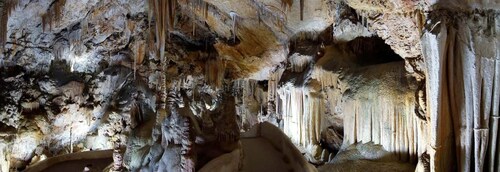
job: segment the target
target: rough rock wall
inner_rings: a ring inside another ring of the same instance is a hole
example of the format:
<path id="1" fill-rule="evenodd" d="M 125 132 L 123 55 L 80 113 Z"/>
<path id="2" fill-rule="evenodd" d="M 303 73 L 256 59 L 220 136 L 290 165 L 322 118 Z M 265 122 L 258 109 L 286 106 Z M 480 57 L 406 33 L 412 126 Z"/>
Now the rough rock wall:
<path id="1" fill-rule="evenodd" d="M 119 2 L 111 1 L 26 1 L 20 0 L 10 14 L 8 18 L 5 46 L 0 56 L 2 95 L 0 113 L 2 133 L 1 138 L 12 145 L 3 148 L 1 168 L 5 171 L 20 169 L 45 157 L 72 152 L 113 148 L 113 143 L 119 140 L 126 140 L 126 136 L 137 124 L 137 120 L 129 113 L 131 106 L 142 106 L 144 110 L 155 109 L 155 99 L 142 77 L 135 77 L 132 68 L 129 45 L 134 46 L 136 42 L 144 38 L 142 29 L 145 25 L 144 5 L 142 1 Z M 141 92 L 146 102 L 133 103 L 130 96 L 123 95 L 136 93 Z M 141 75 L 149 75 L 150 71 L 142 70 Z M 115 64 L 123 64 L 122 68 Z M 122 127 L 124 123 L 129 127 Z"/>

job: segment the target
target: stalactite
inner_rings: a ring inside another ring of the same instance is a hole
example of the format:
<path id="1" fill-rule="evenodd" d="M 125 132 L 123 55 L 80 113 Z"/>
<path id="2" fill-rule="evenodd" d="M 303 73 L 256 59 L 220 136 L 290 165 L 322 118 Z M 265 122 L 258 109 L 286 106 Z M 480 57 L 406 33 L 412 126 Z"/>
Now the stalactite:
<path id="1" fill-rule="evenodd" d="M 496 58 L 494 61 L 495 68 L 494 66 L 493 81 L 492 99 L 491 118 L 489 128 L 491 128 L 490 136 L 489 137 L 491 141 L 488 145 L 489 145 L 489 150 L 487 158 L 489 159 L 488 163 L 490 163 L 486 170 L 493 171 L 500 169 L 500 167 L 498 150 L 500 150 L 499 145 L 499 137 L 498 133 L 499 129 L 500 107 L 500 59 Z"/>
<path id="2" fill-rule="evenodd" d="M 162 103 L 160 104 L 159 108 L 162 109 L 166 108 L 167 93 L 166 86 L 167 81 L 166 70 L 166 64 L 168 61 L 165 57 L 165 49 L 167 36 L 169 31 L 173 31 L 175 22 L 176 11 L 175 11 L 177 0 L 148 0 L 149 12 L 150 16 L 149 19 L 151 24 L 152 18 L 154 15 L 155 23 L 155 30 L 154 34 L 150 32 L 151 33 L 148 39 L 148 49 L 153 51 L 149 52 L 162 62 L 161 63 L 162 74 L 160 77 L 160 82 L 158 83 L 158 87 L 160 91 L 160 99 Z M 152 37 L 156 37 L 156 42 L 155 46 L 151 46 L 155 41 Z M 163 110 L 159 111 L 163 113 Z M 151 47 L 155 47 L 154 49 Z"/>
<path id="3" fill-rule="evenodd" d="M 497 125 L 498 107 L 500 102 L 498 94 L 498 71 L 500 55 L 497 47 L 498 41 L 490 41 L 498 35 L 491 35 L 491 28 L 498 32 L 498 27 L 494 27 L 497 21 L 475 16 L 462 16 L 449 18 L 439 13 L 440 16 L 431 16 L 422 37 L 424 57 L 435 59 L 426 62 L 427 111 L 431 120 L 431 141 L 429 146 L 436 148 L 430 152 L 431 160 L 431 170 L 447 171 L 454 168 L 458 171 L 498 171 L 498 147 L 488 146 L 498 142 Z M 486 16 L 499 14 L 491 11 L 484 11 L 480 14 Z M 473 21 L 476 22 L 472 28 L 469 23 Z M 443 164 L 458 164 L 451 167 Z M 465 27 L 453 27 L 457 25 Z M 491 152 L 496 149 L 495 153 Z"/>
<path id="4" fill-rule="evenodd" d="M 293 54 L 289 59 L 290 64 L 293 72 L 301 72 L 313 61 L 313 57 L 311 56 L 305 56 L 297 54 Z"/>
<path id="5" fill-rule="evenodd" d="M 290 85 L 282 88 L 278 91 L 281 102 L 281 112 L 279 112 L 282 116 L 284 124 L 283 125 L 283 130 L 287 135 L 291 137 L 292 142 L 303 148 L 315 158 L 319 158 L 321 151 L 319 146 L 321 130 L 325 126 L 323 121 L 324 107 L 321 95 L 310 91 L 306 88 L 296 88 Z"/>
<path id="6" fill-rule="evenodd" d="M 56 0 L 51 7 L 50 6 L 46 13 L 41 16 L 42 18 L 42 27 L 43 31 L 51 31 L 54 24 L 62 18 L 62 11 L 66 3 L 66 0 Z"/>
<path id="7" fill-rule="evenodd" d="M 359 16 L 358 12 L 356 12 L 356 17 L 359 22 L 360 20 L 360 14 Z"/>
<path id="8" fill-rule="evenodd" d="M 148 30 L 146 32 L 147 36 L 146 43 L 146 47 L 145 47 L 147 51 L 149 56 L 154 57 L 155 60 L 159 60 L 159 58 L 157 54 L 157 50 L 155 46 L 155 33 L 152 28 L 148 28 Z"/>
<path id="9" fill-rule="evenodd" d="M 304 5 L 304 1 L 306 0 L 300 0 L 300 18 L 301 22 L 303 19 Z"/>
<path id="10" fill-rule="evenodd" d="M 192 29 L 192 34 L 195 35 L 196 31 L 196 22 L 200 20 L 200 19 L 196 17 L 196 12 L 201 13 L 202 18 L 204 18 L 206 19 L 208 15 L 208 12 L 209 4 L 203 0 L 190 0 L 185 2 L 186 3 L 190 3 L 191 13 L 192 11 L 191 16 L 190 16 L 193 22 Z"/>
<path id="11" fill-rule="evenodd" d="M 153 11 L 152 13 L 156 21 L 155 25 L 156 31 L 155 29 L 156 41 L 156 49 L 158 55 L 159 53 L 159 58 L 164 62 L 165 53 L 166 39 L 169 32 L 174 30 L 175 19 L 176 11 L 175 11 L 177 0 L 148 0 L 149 8 Z"/>
<path id="12" fill-rule="evenodd" d="M 195 8 L 195 3 L 192 3 L 191 8 L 192 14 L 191 12 L 191 17 L 193 22 L 192 23 L 192 35 L 195 36 L 196 25 L 196 21 Z"/>
<path id="13" fill-rule="evenodd" d="M 12 11 L 17 7 L 18 1 L 19 0 L 7 0 L 3 1 L 0 1 L 0 53 L 4 52 L 3 51 L 3 48 L 7 40 L 7 36 L 8 30 L 7 28 L 8 22 L 9 17 Z"/>
<path id="14" fill-rule="evenodd" d="M 205 77 L 207 81 L 208 84 L 213 88 L 218 89 L 222 88 L 224 77 L 226 65 L 226 63 L 220 59 L 216 59 L 218 60 L 210 60 L 206 63 L 205 68 Z"/>
<path id="15" fill-rule="evenodd" d="M 232 20 L 232 27 L 233 37 L 233 41 L 236 41 L 236 35 L 237 29 L 236 31 L 237 26 L 238 14 L 236 12 L 232 11 L 229 14 Z"/>
<path id="16" fill-rule="evenodd" d="M 311 77 L 321 83 L 321 87 L 324 91 L 325 90 L 330 87 L 337 88 L 341 88 L 339 80 L 339 74 L 334 72 L 326 71 L 323 69 L 319 67 L 315 66 Z"/>
<path id="17" fill-rule="evenodd" d="M 423 121 L 416 117 L 414 109 L 415 103 L 414 90 L 408 90 L 401 92 L 387 92 L 377 88 L 368 88 L 372 91 L 365 90 L 360 88 L 352 88 L 354 85 L 350 79 L 345 78 L 341 80 L 342 74 L 329 71 L 315 66 L 310 77 L 320 83 L 324 98 L 325 113 L 330 117 L 342 119 L 338 122 L 343 122 L 344 138 L 343 147 L 356 143 L 364 143 L 371 142 L 382 145 L 386 151 L 392 152 L 403 161 L 416 162 L 418 155 L 425 151 L 427 138 L 426 128 L 427 124 Z M 405 79 L 405 75 L 400 74 L 405 72 L 402 68 L 393 72 L 397 74 L 393 78 L 399 81 Z M 357 93 L 352 95 L 352 91 Z M 392 76 L 394 74 L 386 74 Z M 402 87 L 409 87 L 407 85 Z M 381 90 L 380 92 L 374 90 Z"/>
<path id="18" fill-rule="evenodd" d="M 281 6 L 283 9 L 283 11 L 287 11 L 290 10 L 293 4 L 293 0 L 281 0 Z"/>
<path id="19" fill-rule="evenodd" d="M 262 23 L 262 16 L 261 11 L 263 10 L 258 9 L 257 12 L 258 22 L 260 26 Z"/>
<path id="20" fill-rule="evenodd" d="M 280 69 L 278 68 L 271 72 L 268 82 L 268 110 L 267 114 L 279 114 L 278 111 L 277 104 L 278 106 L 279 102 L 277 102 L 278 92 L 277 93 L 278 88 L 278 84 L 284 71 L 284 69 Z"/>
<path id="21" fill-rule="evenodd" d="M 208 10 L 209 12 L 208 8 L 209 10 L 208 6 L 209 8 L 208 3 L 204 2 L 204 17 L 207 18 L 208 16 Z"/>
<path id="22" fill-rule="evenodd" d="M 207 17 L 208 13 L 208 3 L 207 3 L 203 0 L 194 0 L 193 4 L 193 8 L 197 10 L 201 11 L 201 12 L 205 18 Z"/>
<path id="23" fill-rule="evenodd" d="M 284 11 L 283 11 L 279 8 L 272 5 L 267 5 L 256 0 L 252 0 L 251 2 L 256 6 L 257 10 L 259 25 L 265 18 L 269 19 L 282 31 L 283 31 L 286 25 L 287 21 L 287 17 Z"/>
<path id="24" fill-rule="evenodd" d="M 193 20 L 192 29 L 192 35 L 195 36 L 196 36 L 196 22 L 197 21 Z"/>
<path id="25" fill-rule="evenodd" d="M 363 27 L 366 27 L 365 18 L 363 15 L 360 15 L 361 19 L 361 23 Z"/>
<path id="26" fill-rule="evenodd" d="M 136 48 L 136 52 L 134 60 L 133 69 L 134 67 L 134 77 L 135 79 L 136 75 L 137 66 L 142 64 L 145 56 L 145 52 L 146 46 L 145 44 L 141 42 Z"/>
<path id="27" fill-rule="evenodd" d="M 418 9 L 415 12 L 415 13 L 414 17 L 416 21 L 415 21 L 419 32 L 421 35 L 425 24 L 425 15 L 423 11 Z"/>
<path id="28" fill-rule="evenodd" d="M 414 114 L 413 108 L 414 104 L 414 99 L 411 93 L 404 95 L 404 99 L 395 100 L 391 97 L 378 96 L 375 94 L 371 95 L 367 95 L 368 97 L 346 103 L 348 105 L 343 108 L 345 116 L 344 123 L 344 131 L 350 131 L 345 133 L 345 146 L 359 142 L 365 143 L 370 142 L 377 144 L 381 144 L 385 150 L 395 153 L 403 161 L 416 162 L 417 156 L 424 152 L 426 144 L 420 144 L 425 142 L 426 132 L 424 127 L 425 123 L 417 118 Z"/>

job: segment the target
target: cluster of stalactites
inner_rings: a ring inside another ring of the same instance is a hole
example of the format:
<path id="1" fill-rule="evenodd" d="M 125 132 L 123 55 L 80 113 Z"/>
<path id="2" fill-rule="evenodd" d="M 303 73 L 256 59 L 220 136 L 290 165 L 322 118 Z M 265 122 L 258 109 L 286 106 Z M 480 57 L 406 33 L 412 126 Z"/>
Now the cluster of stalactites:
<path id="1" fill-rule="evenodd" d="M 166 41 L 167 36 L 169 31 L 172 31 L 174 28 L 175 17 L 176 13 L 175 8 L 176 8 L 177 0 L 148 0 L 149 8 L 149 15 L 151 23 L 153 15 L 155 19 L 155 27 L 156 47 L 157 55 L 159 54 L 160 60 L 164 61 Z"/>
<path id="2" fill-rule="evenodd" d="M 259 2 L 255 0 L 250 1 L 257 7 L 257 10 L 259 23 L 263 20 L 262 17 L 270 17 L 273 22 L 283 31 L 284 26 L 287 22 L 287 15 L 286 13 L 292 9 L 293 3 L 294 0 L 281 0 L 281 8 L 263 3 Z M 305 0 L 301 0 L 299 1 L 300 13 L 300 20 L 302 21 L 304 17 L 303 16 L 304 6 Z"/>
<path id="3" fill-rule="evenodd" d="M 426 111 L 430 119 L 430 140 L 429 145 L 438 149 L 434 152 L 430 152 L 431 161 L 431 169 L 438 171 L 448 171 L 454 167 L 456 171 L 499 171 L 500 167 L 500 143 L 499 131 L 500 113 L 500 51 L 498 51 L 500 27 L 498 27 L 498 11 L 478 10 L 469 15 L 453 14 L 448 11 L 434 12 L 428 21 L 428 25 L 422 37 L 423 57 L 435 59 L 425 61 L 426 71 Z M 452 167 L 447 164 L 457 164 Z"/>
<path id="4" fill-rule="evenodd" d="M 54 24 L 54 22 L 56 22 L 61 19 L 62 15 L 62 10 L 66 3 L 66 0 L 56 0 L 51 7 L 50 6 L 46 13 L 41 16 L 42 20 L 42 28 L 44 31 L 51 30 Z"/>
<path id="5" fill-rule="evenodd" d="M 318 93 L 310 92 L 308 88 L 296 88 L 292 86 L 286 86 L 278 90 L 280 100 L 280 114 L 282 115 L 283 123 L 283 130 L 291 139 L 293 143 L 302 148 L 310 155 L 317 159 L 318 159 L 322 152 L 320 145 L 320 135 L 321 131 L 324 126 L 324 105 L 323 98 Z"/>
<path id="6" fill-rule="evenodd" d="M 291 70 L 294 72 L 303 72 L 309 64 L 313 61 L 313 57 L 312 56 L 302 55 L 296 53 L 289 58 L 289 62 L 291 66 Z"/>
<path id="7" fill-rule="evenodd" d="M 366 143 L 371 142 L 382 145 L 384 149 L 395 154 L 401 161 L 417 162 L 417 156 L 425 152 L 426 140 L 427 136 L 426 123 L 416 117 L 414 109 L 415 101 L 412 93 L 407 93 L 397 97 L 399 98 L 380 96 L 377 94 L 367 94 L 360 98 L 346 102 L 343 108 L 344 118 L 344 147 L 356 143 Z"/>
<path id="8" fill-rule="evenodd" d="M 196 31 L 196 22 L 197 20 L 196 15 L 196 11 L 200 12 L 203 14 L 203 18 L 205 18 L 206 19 L 208 15 L 208 3 L 207 3 L 203 0 L 184 0 L 190 2 L 186 2 L 191 4 L 192 16 L 191 16 L 193 23 L 192 28 L 192 32 L 193 36 L 195 35 Z"/>
<path id="9" fill-rule="evenodd" d="M 424 10 L 418 8 L 414 10 L 409 12 L 394 13 L 402 17 L 409 18 L 413 18 L 415 24 L 420 33 L 422 31 L 425 24 L 426 16 L 426 14 Z M 356 12 L 356 16 L 359 22 L 365 27 L 369 28 L 370 24 L 374 24 L 372 23 L 377 21 L 370 21 L 370 13 L 369 11 L 361 10 L 357 10 Z M 341 13 L 337 13 L 338 16 Z"/>
<path id="10" fill-rule="evenodd" d="M 263 23 L 264 17 L 265 17 L 269 18 L 271 22 L 273 22 L 276 26 L 282 30 L 287 22 L 287 16 L 284 10 L 274 6 L 265 4 L 257 1 L 258 0 L 252 0 L 253 5 L 255 5 L 257 9 L 259 25 L 262 21 Z M 286 10 L 287 9 L 288 3 L 283 3 L 282 6 L 284 6 Z"/>
<path id="11" fill-rule="evenodd" d="M 207 17 L 208 13 L 208 3 L 207 3 L 203 0 L 191 0 L 191 2 L 193 9 L 202 10 L 204 17 Z"/>
<path id="12" fill-rule="evenodd" d="M 237 122 L 241 131 L 248 131 L 249 127 L 263 121 L 263 116 L 265 113 L 264 103 L 267 99 L 266 92 L 258 87 L 258 81 L 256 80 L 241 79 L 233 81 L 233 92 L 235 96 L 236 108 L 236 114 L 240 117 Z"/>
<path id="13" fill-rule="evenodd" d="M 0 1 L 0 54 L 2 51 L 7 39 L 7 34 L 8 30 L 7 29 L 8 19 L 10 15 L 11 12 L 16 8 L 18 1 L 16 0 L 3 0 L 5 1 Z"/>
<path id="14" fill-rule="evenodd" d="M 340 74 L 329 71 L 327 71 L 320 67 L 316 66 L 314 66 L 314 71 L 313 69 L 311 77 L 316 80 L 320 82 L 322 90 L 326 90 L 326 88 L 339 88 L 343 87 L 342 83 L 339 79 L 340 79 Z"/>

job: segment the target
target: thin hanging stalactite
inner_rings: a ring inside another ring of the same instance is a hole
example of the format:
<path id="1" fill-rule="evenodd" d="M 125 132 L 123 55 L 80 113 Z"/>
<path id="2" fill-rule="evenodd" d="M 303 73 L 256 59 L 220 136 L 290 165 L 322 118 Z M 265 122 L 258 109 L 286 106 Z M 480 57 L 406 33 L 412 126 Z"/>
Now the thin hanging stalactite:
<path id="1" fill-rule="evenodd" d="M 143 44 L 141 44 L 136 47 L 136 54 L 134 60 L 133 69 L 134 67 L 134 80 L 136 76 L 136 74 L 137 66 L 142 64 L 143 60 L 144 60 L 145 52 L 145 46 L 147 45 Z"/>
<path id="2" fill-rule="evenodd" d="M 16 0 L 6 0 L 0 2 L 0 47 L 0 53 L 4 52 L 3 51 L 3 48 L 6 42 L 7 38 L 7 34 L 8 30 L 7 29 L 8 19 L 12 11 L 17 7 L 18 1 Z"/>
<path id="3" fill-rule="evenodd" d="M 232 11 L 229 14 L 232 20 L 232 27 L 233 37 L 233 41 L 236 41 L 236 33 L 237 25 L 236 27 L 237 23 L 238 15 L 236 12 Z"/>
<path id="4" fill-rule="evenodd" d="M 207 18 L 208 14 L 208 3 L 204 2 L 204 12 L 203 10 L 204 14 L 204 18 Z"/>
<path id="5" fill-rule="evenodd" d="M 300 0 L 300 19 L 302 22 L 303 18 L 304 4 L 304 0 Z"/>
<path id="6" fill-rule="evenodd" d="M 293 4 L 293 0 L 281 0 L 281 5 L 283 9 L 283 11 L 287 11 L 290 10 Z"/>
<path id="7" fill-rule="evenodd" d="M 192 26 L 192 35 L 195 36 L 196 30 L 196 20 L 195 7 L 195 3 L 192 3 L 191 7 L 192 9 L 192 15 L 191 17 L 193 21 Z"/>

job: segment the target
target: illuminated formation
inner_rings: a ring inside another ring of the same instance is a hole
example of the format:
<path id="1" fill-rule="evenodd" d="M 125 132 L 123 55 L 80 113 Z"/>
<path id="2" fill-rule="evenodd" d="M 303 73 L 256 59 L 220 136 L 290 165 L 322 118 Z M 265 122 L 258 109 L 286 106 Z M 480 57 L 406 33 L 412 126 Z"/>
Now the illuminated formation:
<path id="1" fill-rule="evenodd" d="M 0 172 L 21 171 L 304 171 L 462 171 L 500 171 L 499 123 L 500 113 L 500 0 L 188 0 L 0 0 Z"/>

